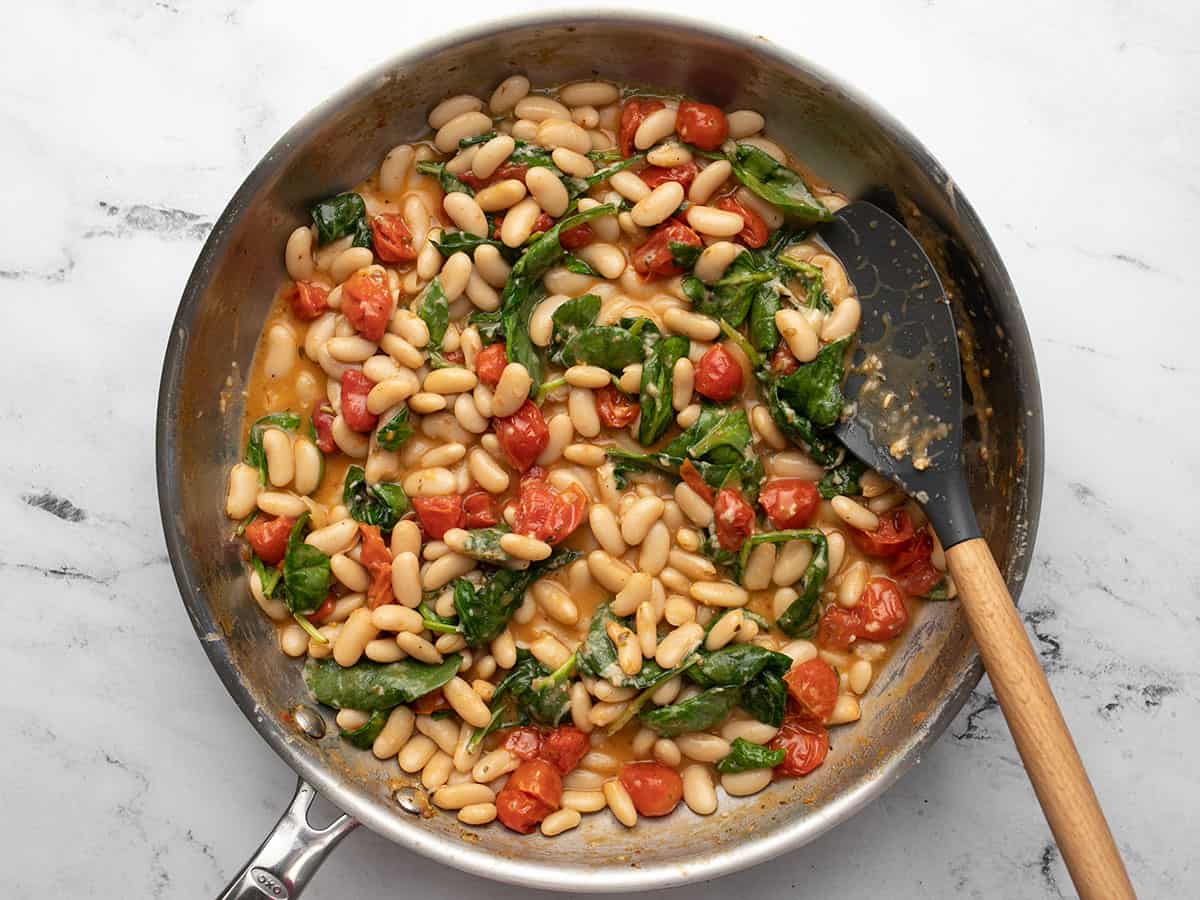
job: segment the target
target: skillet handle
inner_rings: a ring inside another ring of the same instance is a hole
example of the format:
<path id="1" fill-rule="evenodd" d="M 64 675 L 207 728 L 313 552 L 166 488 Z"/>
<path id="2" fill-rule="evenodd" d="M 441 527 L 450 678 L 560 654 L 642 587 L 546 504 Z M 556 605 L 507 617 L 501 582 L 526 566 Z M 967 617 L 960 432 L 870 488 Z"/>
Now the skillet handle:
<path id="1" fill-rule="evenodd" d="M 959 598 L 995 692 L 1027 772 L 1081 900 L 1123 900 L 1136 897 L 1119 852 L 1065 722 L 1033 650 L 1004 581 L 984 539 L 974 537 L 946 549 L 946 559 L 959 591 Z"/>
<path id="2" fill-rule="evenodd" d="M 260 846 L 239 873 L 218 896 L 218 900 L 292 900 L 299 897 L 307 883 L 334 847 L 360 823 L 344 814 L 323 829 L 315 829 L 308 823 L 307 813 L 317 795 L 315 789 L 302 779 L 298 779 L 296 791 L 288 807 Z"/>

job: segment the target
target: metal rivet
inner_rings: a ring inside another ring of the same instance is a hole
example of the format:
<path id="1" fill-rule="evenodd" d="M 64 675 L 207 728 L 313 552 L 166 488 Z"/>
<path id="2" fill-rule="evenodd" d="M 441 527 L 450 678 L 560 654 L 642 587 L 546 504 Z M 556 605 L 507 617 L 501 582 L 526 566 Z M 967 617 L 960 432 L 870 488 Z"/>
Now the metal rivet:
<path id="1" fill-rule="evenodd" d="M 312 738 L 319 739 L 325 736 L 326 730 L 325 722 L 321 714 L 311 707 L 300 703 L 293 710 L 293 717 L 297 726 L 303 733 Z"/>
<path id="2" fill-rule="evenodd" d="M 402 788 L 395 791 L 393 797 L 398 806 L 405 812 L 415 815 L 419 815 L 421 811 L 421 806 L 417 798 L 417 794 L 415 788 Z"/>

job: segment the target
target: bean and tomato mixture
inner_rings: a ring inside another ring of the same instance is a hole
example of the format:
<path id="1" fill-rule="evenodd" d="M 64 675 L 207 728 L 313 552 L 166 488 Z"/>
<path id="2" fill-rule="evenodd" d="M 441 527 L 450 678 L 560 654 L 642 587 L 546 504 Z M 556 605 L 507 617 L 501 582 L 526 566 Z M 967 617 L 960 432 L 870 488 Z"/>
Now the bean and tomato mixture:
<path id="1" fill-rule="evenodd" d="M 842 410 L 841 377 L 861 314 L 851 283 L 813 231 L 845 202 L 805 176 L 783 148 L 763 135 L 764 117 L 675 96 L 654 97 L 595 80 L 537 92 L 515 74 L 484 99 L 455 95 L 430 111 L 428 139 L 396 147 L 357 189 L 321 200 L 285 243 L 286 282 L 264 331 L 247 396 L 246 455 L 230 474 L 226 510 L 246 544 L 250 593 L 276 626 L 281 651 L 304 661 L 303 676 L 315 699 L 337 711 L 341 737 L 403 771 L 464 823 L 555 835 L 606 809 L 627 827 L 685 804 L 700 816 L 714 813 L 724 795 L 750 796 L 778 778 L 804 778 L 827 759 L 831 728 L 856 721 L 875 674 L 922 600 L 954 596 L 942 553 L 919 508 L 883 478 L 849 458 L 831 432 Z"/>

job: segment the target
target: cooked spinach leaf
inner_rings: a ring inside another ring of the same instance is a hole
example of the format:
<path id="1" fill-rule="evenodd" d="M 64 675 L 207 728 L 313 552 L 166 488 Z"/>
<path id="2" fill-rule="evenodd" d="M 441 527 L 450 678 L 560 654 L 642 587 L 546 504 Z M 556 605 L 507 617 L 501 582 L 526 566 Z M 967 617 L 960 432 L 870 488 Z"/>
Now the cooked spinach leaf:
<path id="1" fill-rule="evenodd" d="M 372 485 L 367 483 L 363 466 L 352 465 L 346 471 L 342 501 L 356 521 L 379 526 L 384 534 L 389 533 L 410 508 L 410 503 L 401 486 L 395 483 L 383 482 Z"/>
<path id="2" fill-rule="evenodd" d="M 701 651 L 701 662 L 689 671 L 688 677 L 702 687 L 723 686 L 741 686 L 747 684 L 761 672 L 767 670 L 780 674 L 786 673 L 792 663 L 790 657 L 754 644 L 732 644 L 715 651 Z"/>
<path id="3" fill-rule="evenodd" d="M 358 749 L 369 750 L 385 725 L 389 715 L 389 711 L 377 710 L 372 712 L 367 721 L 361 726 L 352 730 L 340 729 L 340 736 Z"/>
<path id="4" fill-rule="evenodd" d="M 251 426 L 244 458 L 245 463 L 259 470 L 259 485 L 266 486 L 268 482 L 268 473 L 266 455 L 263 446 L 263 434 L 270 428 L 277 428 L 287 432 L 293 432 L 300 426 L 300 418 L 296 413 L 285 412 L 268 414 L 256 420 Z"/>
<path id="5" fill-rule="evenodd" d="M 556 308 L 552 316 L 553 328 L 549 354 L 551 361 L 558 365 L 565 367 L 563 353 L 567 344 L 585 330 L 592 326 L 598 316 L 601 305 L 600 296 L 589 293 L 565 302 Z"/>
<path id="6" fill-rule="evenodd" d="M 365 202 L 358 193 L 348 192 L 320 201 L 311 208 L 311 217 L 317 232 L 318 244 L 325 245 L 346 235 L 353 235 L 352 246 L 372 248 L 372 233 L 368 223 Z"/>
<path id="7" fill-rule="evenodd" d="M 410 438 L 415 434 L 415 430 L 409 420 L 409 408 L 405 405 L 377 431 L 377 440 L 380 446 L 386 450 L 393 451 L 397 450 Z"/>
<path id="8" fill-rule="evenodd" d="M 419 174 L 437 178 L 440 186 L 444 193 L 462 192 L 474 197 L 474 191 L 467 185 L 446 169 L 445 163 L 426 160 L 417 162 L 415 168 Z"/>
<path id="9" fill-rule="evenodd" d="M 468 324 L 475 326 L 480 336 L 482 344 L 486 346 L 505 340 L 504 327 L 500 309 L 490 311 L 474 310 L 468 318 Z"/>
<path id="10" fill-rule="evenodd" d="M 638 715 L 642 723 L 663 737 L 674 737 L 685 733 L 708 730 L 724 721 L 738 703 L 741 688 L 729 686 L 709 688 L 695 696 L 671 705 L 643 711 Z"/>
<path id="11" fill-rule="evenodd" d="M 421 663 L 411 658 L 392 663 L 379 663 L 363 660 L 350 667 L 342 667 L 332 658 L 306 660 L 303 676 L 306 684 L 319 703 L 339 709 L 347 708 L 366 711 L 389 710 L 399 705 L 411 702 L 443 686 L 457 673 L 461 662 L 460 654 L 454 653 L 446 656 L 442 662 L 435 665 Z"/>
<path id="12" fill-rule="evenodd" d="M 752 192 L 777 207 L 786 214 L 794 216 L 805 221 L 829 221 L 833 216 L 812 194 L 799 174 L 779 163 L 767 153 L 749 144 L 739 143 L 729 158 L 734 174 L 740 182 Z"/>
<path id="13" fill-rule="evenodd" d="M 598 278 L 601 277 L 598 272 L 582 259 L 575 255 L 569 253 L 564 256 L 562 264 L 567 270 L 575 274 Z"/>
<path id="14" fill-rule="evenodd" d="M 498 240 L 479 236 L 462 231 L 443 233 L 440 239 L 433 242 L 443 257 L 447 258 L 457 252 L 463 252 L 472 257 L 479 246 L 488 245 L 495 247 L 503 256 L 511 262 L 516 256 L 517 251 Z"/>
<path id="15" fill-rule="evenodd" d="M 844 338 L 822 347 L 814 360 L 797 368 L 794 372 L 779 379 L 777 388 L 778 392 L 798 413 L 806 418 L 817 428 L 829 428 L 836 424 L 845 402 L 841 389 L 841 383 L 844 371 L 844 357 L 850 338 Z"/>
<path id="16" fill-rule="evenodd" d="M 317 548 L 303 542 L 303 536 L 309 522 L 309 513 L 306 512 L 298 518 L 290 533 L 283 562 L 282 573 L 284 585 L 284 598 L 289 611 L 295 614 L 307 614 L 317 611 L 328 594 L 331 575 L 329 557 Z"/>
<path id="17" fill-rule="evenodd" d="M 487 735 L 495 731 L 535 722 L 539 724 L 553 726 L 561 722 L 570 707 L 569 678 L 574 666 L 574 658 L 552 673 L 524 648 L 517 650 L 517 660 L 512 670 L 496 687 L 490 704 L 491 718 L 487 726 L 476 729 L 468 745 L 468 751 L 473 752 Z"/>
<path id="18" fill-rule="evenodd" d="M 449 324 L 448 300 L 440 284 L 440 280 L 435 277 L 423 290 L 417 301 L 417 314 L 425 323 L 428 329 L 430 338 L 429 347 L 440 348 Z"/>
<path id="19" fill-rule="evenodd" d="M 739 326 L 746 318 L 756 297 L 778 297 L 778 282 L 779 270 L 773 259 L 763 252 L 747 250 L 738 255 L 726 270 L 722 277 L 712 285 L 712 290 L 697 307 L 697 311 L 710 317 L 723 320 L 735 327 Z"/>
<path id="20" fill-rule="evenodd" d="M 856 458 L 848 457 L 843 463 L 827 471 L 818 484 L 818 490 L 822 498 L 827 499 L 840 495 L 861 495 L 860 477 L 866 469 L 865 465 Z"/>
<path id="21" fill-rule="evenodd" d="M 760 533 L 753 535 L 744 542 L 740 552 L 740 560 L 742 572 L 752 548 L 764 543 L 784 543 L 796 540 L 807 540 L 813 547 L 812 557 L 795 588 L 799 595 L 776 621 L 776 626 L 791 637 L 809 637 L 815 633 L 820 612 L 819 598 L 828 573 L 828 542 L 823 532 L 815 528 Z"/>
<path id="22" fill-rule="evenodd" d="M 628 675 L 620 668 L 616 649 L 606 631 L 607 623 L 613 620 L 628 627 L 630 623 L 617 617 L 611 610 L 611 604 L 606 602 L 596 607 L 585 638 L 576 651 L 579 671 L 593 677 L 606 679 L 618 687 L 630 687 L 640 691 L 657 685 L 670 670 L 665 670 L 652 660 L 646 660 L 637 674 Z"/>
<path id="23" fill-rule="evenodd" d="M 788 693 L 785 683 L 780 675 L 771 670 L 765 670 L 743 687 L 739 705 L 749 714 L 757 720 L 777 727 L 781 725 L 785 714 Z"/>
<path id="24" fill-rule="evenodd" d="M 501 564 L 510 561 L 511 557 L 506 553 L 500 545 L 500 538 L 505 534 L 510 533 L 510 528 L 504 524 L 488 528 L 481 528 L 468 530 L 465 544 L 462 552 L 466 555 L 478 560 L 495 564 Z"/>
<path id="25" fill-rule="evenodd" d="M 695 265 L 702 251 L 702 247 L 681 242 L 669 241 L 668 247 L 673 263 L 687 272 L 691 272 Z"/>
<path id="26" fill-rule="evenodd" d="M 716 763 L 716 770 L 723 774 L 733 774 L 754 769 L 773 768 L 783 762 L 786 755 L 784 749 L 771 749 L 763 745 L 751 742 L 739 737 L 734 740 L 729 754 Z"/>
<path id="27" fill-rule="evenodd" d="M 627 365 L 643 361 L 643 343 L 640 336 L 619 326 L 597 326 L 593 325 L 578 333 L 565 344 L 561 352 L 562 365 L 569 367 L 573 365 L 595 365 L 614 373 L 620 373 Z"/>
<path id="28" fill-rule="evenodd" d="M 824 279 L 822 270 L 814 265 L 782 254 L 777 258 L 781 265 L 795 275 L 796 279 L 804 285 L 805 291 L 805 306 L 826 312 L 830 312 L 834 309 L 832 303 L 824 289 Z"/>
<path id="29" fill-rule="evenodd" d="M 454 584 L 454 604 L 459 617 L 459 627 L 469 646 L 476 647 L 489 642 L 499 635 L 523 600 L 526 590 L 541 577 L 580 558 L 574 550 L 559 548 L 547 559 L 531 563 L 527 569 L 521 570 L 498 569 L 488 573 L 483 585 L 477 588 L 465 579 L 458 579 Z"/>
<path id="30" fill-rule="evenodd" d="M 251 555 L 251 563 L 253 570 L 258 574 L 263 595 L 268 598 L 273 598 L 280 585 L 282 577 L 282 570 L 273 566 L 268 566 L 255 554 Z"/>
<path id="31" fill-rule="evenodd" d="M 690 348 L 690 343 L 686 337 L 672 336 L 658 341 L 644 363 L 640 387 L 640 407 L 641 415 L 637 439 L 644 446 L 651 446 L 663 435 L 673 419 L 672 396 L 672 378 L 675 362 L 686 356 Z"/>

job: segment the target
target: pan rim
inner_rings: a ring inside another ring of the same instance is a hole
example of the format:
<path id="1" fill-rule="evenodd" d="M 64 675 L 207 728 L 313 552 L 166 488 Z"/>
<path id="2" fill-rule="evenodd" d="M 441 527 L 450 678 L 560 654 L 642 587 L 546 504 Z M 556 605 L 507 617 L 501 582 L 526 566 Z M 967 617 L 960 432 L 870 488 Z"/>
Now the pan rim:
<path id="1" fill-rule="evenodd" d="M 342 105 L 372 90 L 395 69 L 418 63 L 461 43 L 529 28 L 617 24 L 666 28 L 732 44 L 816 78 L 836 89 L 846 102 L 864 111 L 880 129 L 904 147 L 910 160 L 953 193 L 955 208 L 991 257 L 1001 294 L 1011 298 L 1017 328 L 1010 336 L 1029 361 L 1028 381 L 1020 387 L 1038 413 L 1028 430 L 1023 510 L 1028 550 L 1017 563 L 1016 599 L 1030 564 L 1039 517 L 1044 465 L 1041 395 L 1030 338 L 1014 288 L 988 232 L 940 164 L 896 118 L 837 76 L 764 38 L 670 14 L 624 10 L 590 15 L 561 11 L 539 12 L 480 23 L 427 41 L 378 64 L 307 113 L 271 147 L 238 188 L 213 227 L 190 274 L 171 327 L 160 381 L 156 427 L 156 478 L 165 542 L 180 595 L 211 663 L 229 693 L 261 736 L 297 774 L 369 828 L 406 848 L 478 876 L 532 887 L 580 892 L 649 890 L 714 878 L 758 864 L 807 843 L 849 818 L 891 787 L 921 756 L 961 709 L 984 671 L 973 649 L 954 684 L 923 723 L 913 730 L 902 751 L 895 753 L 866 780 L 827 803 L 821 816 L 806 817 L 746 842 L 695 855 L 695 860 L 592 868 L 505 857 L 459 842 L 453 843 L 410 820 L 383 812 L 376 798 L 296 752 L 285 732 L 260 708 L 235 667 L 227 642 L 210 638 L 220 632 L 203 595 L 176 517 L 183 504 L 175 463 L 179 379 L 190 327 L 217 262 L 229 250 L 232 232 L 249 202 L 274 175 L 281 161 L 309 140 L 322 123 Z"/>

